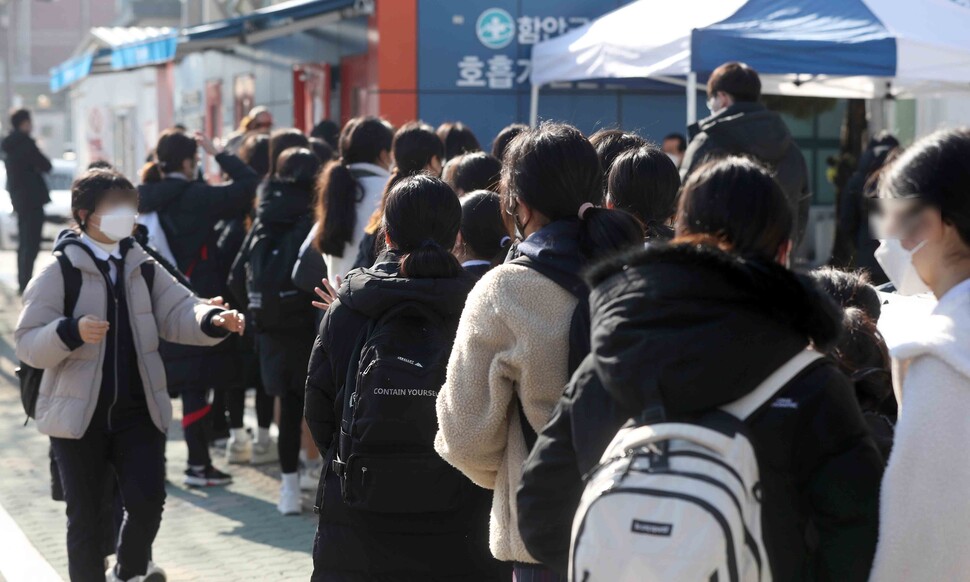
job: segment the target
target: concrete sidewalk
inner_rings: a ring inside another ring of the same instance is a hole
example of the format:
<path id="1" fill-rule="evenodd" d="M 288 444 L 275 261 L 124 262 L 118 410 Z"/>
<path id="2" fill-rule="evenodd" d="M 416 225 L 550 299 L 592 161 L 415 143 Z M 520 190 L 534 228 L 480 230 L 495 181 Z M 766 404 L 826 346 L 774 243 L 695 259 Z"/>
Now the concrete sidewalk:
<path id="1" fill-rule="evenodd" d="M 230 466 L 235 482 L 226 488 L 190 489 L 180 484 L 186 461 L 186 450 L 180 431 L 181 408 L 176 400 L 173 425 L 169 435 L 167 499 L 160 532 L 154 546 L 154 558 L 168 573 L 170 581 L 244 581 L 308 580 L 312 569 L 310 553 L 316 522 L 311 510 L 312 494 L 304 495 L 304 515 L 284 518 L 276 510 L 279 483 L 277 466 L 251 467 Z M 25 427 L 17 380 L 13 371 L 17 364 L 13 344 L 13 329 L 20 310 L 20 300 L 6 283 L 9 279 L 10 252 L 0 252 L 0 541 L 0 581 L 17 582 L 21 579 L 35 581 L 45 578 L 37 572 L 27 577 L 10 574 L 30 556 L 12 555 L 7 546 L 2 517 L 5 512 L 41 558 L 64 580 L 68 580 L 65 536 L 66 524 L 64 503 L 51 501 L 47 438 L 37 432 L 32 422 Z M 50 260 L 45 253 L 38 262 Z M 225 464 L 217 461 L 216 465 L 225 470 Z"/>

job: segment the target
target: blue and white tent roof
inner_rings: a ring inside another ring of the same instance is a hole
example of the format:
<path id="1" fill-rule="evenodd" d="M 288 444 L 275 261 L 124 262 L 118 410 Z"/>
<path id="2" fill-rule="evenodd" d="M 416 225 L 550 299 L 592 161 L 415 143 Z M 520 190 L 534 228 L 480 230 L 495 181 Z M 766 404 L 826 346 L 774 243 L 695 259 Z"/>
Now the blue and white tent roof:
<path id="1" fill-rule="evenodd" d="M 762 73 L 766 92 L 839 97 L 882 97 L 890 80 L 893 94 L 970 88 L 970 0 L 683 0 L 673 3 L 663 0 L 638 0 L 567 34 L 533 46 L 532 84 L 597 79 L 683 78 L 691 71 L 703 77 L 723 62 L 734 60 L 746 62 Z"/>

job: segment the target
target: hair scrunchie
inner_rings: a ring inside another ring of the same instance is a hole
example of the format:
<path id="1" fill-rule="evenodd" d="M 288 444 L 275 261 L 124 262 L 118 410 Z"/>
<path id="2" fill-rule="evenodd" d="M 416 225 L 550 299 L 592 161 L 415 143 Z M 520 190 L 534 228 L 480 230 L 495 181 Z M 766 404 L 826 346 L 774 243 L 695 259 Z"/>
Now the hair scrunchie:
<path id="1" fill-rule="evenodd" d="M 586 202 L 580 206 L 578 212 L 578 216 L 580 220 L 584 220 L 586 212 L 590 209 L 595 207 L 593 203 Z"/>

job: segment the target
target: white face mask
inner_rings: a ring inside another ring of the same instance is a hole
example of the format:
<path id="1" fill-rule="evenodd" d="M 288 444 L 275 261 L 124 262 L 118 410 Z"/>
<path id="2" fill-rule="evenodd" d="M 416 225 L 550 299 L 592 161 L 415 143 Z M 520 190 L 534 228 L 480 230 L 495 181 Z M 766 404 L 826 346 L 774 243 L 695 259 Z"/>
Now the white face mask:
<path id="1" fill-rule="evenodd" d="M 131 236 L 137 216 L 135 209 L 129 206 L 119 206 L 103 214 L 97 214 L 101 223 L 97 225 L 100 231 L 108 238 L 116 242 Z"/>
<path id="2" fill-rule="evenodd" d="M 717 114 L 722 108 L 718 106 L 718 101 L 716 96 L 713 96 L 707 100 L 707 106 L 712 114 Z"/>
<path id="3" fill-rule="evenodd" d="M 681 159 L 682 159 L 680 155 L 676 154 L 667 153 L 667 155 L 671 160 L 674 164 L 675 166 L 680 167 Z"/>
<path id="4" fill-rule="evenodd" d="M 887 276 L 896 288 L 898 294 L 906 296 L 916 295 L 932 291 L 921 278 L 913 263 L 913 256 L 926 245 L 928 241 L 923 241 L 911 250 L 904 249 L 899 239 L 884 239 L 873 255 L 882 268 Z"/>

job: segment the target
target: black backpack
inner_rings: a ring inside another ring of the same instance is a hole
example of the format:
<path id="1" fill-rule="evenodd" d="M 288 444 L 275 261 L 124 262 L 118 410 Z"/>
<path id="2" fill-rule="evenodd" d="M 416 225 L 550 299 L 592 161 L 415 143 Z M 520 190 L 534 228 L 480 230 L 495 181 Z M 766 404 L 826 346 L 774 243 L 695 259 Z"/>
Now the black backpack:
<path id="1" fill-rule="evenodd" d="M 456 329 L 427 307 L 417 302 L 403 302 L 393 307 L 362 330 L 355 353 L 360 355 L 351 363 L 344 389 L 342 418 L 333 469 L 340 479 L 343 500 L 351 508 L 382 513 L 418 513 L 445 512 L 457 510 L 469 491 L 470 483 L 435 452 L 433 443 L 437 432 L 436 398 L 445 380 L 446 368 Z"/>
<path id="2" fill-rule="evenodd" d="M 574 296 L 578 302 L 571 319 L 569 336 L 568 375 L 572 375 L 591 351 L 591 342 L 590 338 L 591 326 L 589 299 L 589 287 L 578 274 L 564 271 L 522 255 L 509 263 L 524 266 L 534 270 L 551 280 Z M 519 416 L 521 427 L 527 448 L 531 451 L 537 439 L 537 433 L 531 426 L 525 416 L 521 402 L 519 401 Z"/>
<path id="3" fill-rule="evenodd" d="M 301 246 L 309 231 L 309 217 L 288 228 L 258 224 L 249 242 L 249 255 L 246 267 L 246 290 L 248 301 L 248 309 L 256 331 L 264 332 L 281 326 L 287 316 L 302 311 L 308 311 L 309 300 L 293 283 L 292 274 Z"/>
<path id="4" fill-rule="evenodd" d="M 22 405 L 27 416 L 24 425 L 31 419 L 35 417 L 36 406 L 44 370 L 30 366 L 21 361 L 15 371 L 19 379 Z M 81 273 L 70 261 L 62 251 L 54 251 L 54 255 L 60 267 L 64 284 L 64 302 L 63 313 L 65 317 L 73 317 L 81 286 Z M 153 286 L 154 278 L 154 269 L 150 263 L 144 261 L 141 265 L 141 271 L 150 292 Z"/>

